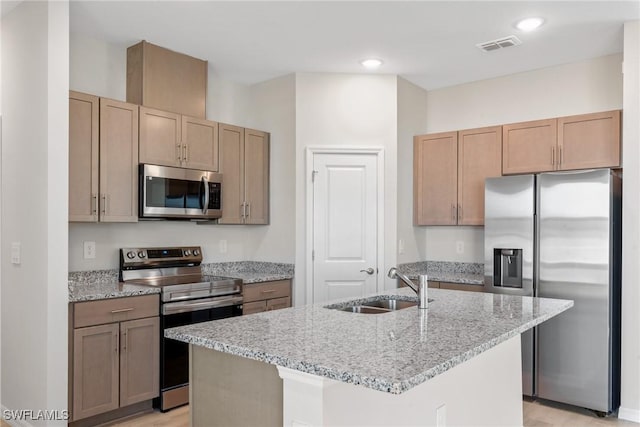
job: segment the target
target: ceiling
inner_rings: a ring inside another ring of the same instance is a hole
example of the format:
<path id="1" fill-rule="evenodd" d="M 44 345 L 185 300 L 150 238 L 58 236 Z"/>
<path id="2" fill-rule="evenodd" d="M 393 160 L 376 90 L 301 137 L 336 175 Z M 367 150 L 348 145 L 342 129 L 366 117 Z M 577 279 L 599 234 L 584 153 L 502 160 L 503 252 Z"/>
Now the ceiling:
<path id="1" fill-rule="evenodd" d="M 251 84 L 294 72 L 367 73 L 397 74 L 428 90 L 622 52 L 624 21 L 640 20 L 640 0 L 628 1 L 406 1 L 284 1 L 226 1 L 155 1 L 72 1 L 70 5 L 70 31 L 126 47 L 143 39 L 155 44 L 209 61 L 209 67 L 220 77 L 243 84 Z M 523 41 L 522 45 L 487 53 L 477 48 L 476 44 L 514 34 Z M 514 27 L 515 21 L 528 16 L 541 16 L 547 21 L 538 31 L 523 33 Z M 358 61 L 369 56 L 384 59 L 384 64 L 376 71 L 365 71 Z"/>

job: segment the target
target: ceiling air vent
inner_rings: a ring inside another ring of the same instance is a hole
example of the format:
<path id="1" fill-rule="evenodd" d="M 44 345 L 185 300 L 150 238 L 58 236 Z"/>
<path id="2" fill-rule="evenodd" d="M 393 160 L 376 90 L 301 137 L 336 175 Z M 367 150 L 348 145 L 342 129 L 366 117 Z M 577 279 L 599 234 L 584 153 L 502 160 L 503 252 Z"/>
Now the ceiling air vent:
<path id="1" fill-rule="evenodd" d="M 481 43 L 476 45 L 478 48 L 486 52 L 489 52 L 501 49 L 501 48 L 505 48 L 522 44 L 521 40 L 520 40 L 515 36 L 511 35 L 511 36 L 506 37 L 486 42 Z"/>

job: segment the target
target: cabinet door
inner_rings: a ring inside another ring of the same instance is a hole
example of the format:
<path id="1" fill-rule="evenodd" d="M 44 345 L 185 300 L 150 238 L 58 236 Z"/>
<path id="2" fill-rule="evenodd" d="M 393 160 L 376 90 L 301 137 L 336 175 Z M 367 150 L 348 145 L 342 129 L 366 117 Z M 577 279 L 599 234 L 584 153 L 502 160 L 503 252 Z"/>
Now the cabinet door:
<path id="1" fill-rule="evenodd" d="M 457 132 L 448 132 L 435 134 L 418 136 L 414 137 L 414 225 L 456 225 L 457 193 Z"/>
<path id="2" fill-rule="evenodd" d="M 292 306 L 291 305 L 290 297 L 284 297 L 282 298 L 270 299 L 266 301 L 266 310 L 269 311 L 287 308 Z"/>
<path id="3" fill-rule="evenodd" d="M 458 135 L 458 225 L 484 225 L 484 192 L 485 178 L 501 176 L 502 160 L 502 130 L 500 126 L 460 131 Z"/>
<path id="4" fill-rule="evenodd" d="M 144 318 L 120 323 L 120 406 L 125 406 L 142 401 L 154 398 L 159 395 L 159 356 L 160 340 L 159 317 Z"/>
<path id="5" fill-rule="evenodd" d="M 140 148 L 139 153 L 140 163 L 144 163 L 168 166 L 182 166 L 181 128 L 181 116 L 178 114 L 152 109 L 145 107 L 140 107 Z"/>
<path id="6" fill-rule="evenodd" d="M 560 170 L 609 167 L 616 167 L 620 165 L 620 110 L 558 118 L 558 137 L 559 157 L 558 162 Z"/>
<path id="7" fill-rule="evenodd" d="M 244 163 L 246 215 L 245 220 L 245 224 L 269 224 L 269 133 L 247 129 L 245 129 L 245 140 Z"/>
<path id="8" fill-rule="evenodd" d="M 118 376 L 119 370 L 119 327 L 118 323 L 75 329 L 73 344 L 73 420 L 84 418 L 118 408 L 119 404 L 119 380 Z"/>
<path id="9" fill-rule="evenodd" d="M 440 289 L 457 290 L 476 292 L 484 292 L 484 285 L 467 284 L 440 282 Z"/>
<path id="10" fill-rule="evenodd" d="M 88 222 L 98 222 L 98 204 L 99 136 L 99 97 L 71 91 L 69 99 L 69 221 Z"/>
<path id="11" fill-rule="evenodd" d="M 243 313 L 241 314 L 245 315 L 263 312 L 267 310 L 266 300 L 261 300 L 263 301 L 258 301 L 246 303 L 243 304 Z"/>
<path id="12" fill-rule="evenodd" d="M 220 157 L 219 172 L 223 174 L 222 191 L 222 201 L 221 206 L 222 212 L 222 216 L 219 220 L 219 224 L 242 224 L 244 221 L 244 207 L 243 209 L 244 198 L 244 129 L 239 127 L 223 124 L 219 124 L 219 155 Z"/>
<path id="13" fill-rule="evenodd" d="M 101 98 L 100 105 L 100 221 L 111 222 L 137 222 L 138 218 L 138 106 L 133 104 Z"/>
<path id="14" fill-rule="evenodd" d="M 554 171 L 559 153 L 557 151 L 557 119 L 544 120 L 512 124 L 503 126 L 503 147 L 502 170 L 503 174 L 533 173 L 537 172 Z"/>
<path id="15" fill-rule="evenodd" d="M 182 119 L 182 136 L 184 167 L 194 169 L 213 171 L 217 172 L 219 167 L 218 152 L 218 123 L 206 120 L 183 116 Z"/>

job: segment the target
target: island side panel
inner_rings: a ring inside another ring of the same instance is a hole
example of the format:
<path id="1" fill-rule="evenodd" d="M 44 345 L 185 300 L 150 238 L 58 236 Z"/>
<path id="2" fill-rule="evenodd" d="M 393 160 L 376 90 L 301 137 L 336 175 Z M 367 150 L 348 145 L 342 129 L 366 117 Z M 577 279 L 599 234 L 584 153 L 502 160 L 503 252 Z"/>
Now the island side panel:
<path id="1" fill-rule="evenodd" d="M 266 426 L 283 426 L 283 383 L 278 374 L 276 366 L 197 346 L 190 345 L 190 413 L 192 426 L 223 426 L 227 427 L 255 425 Z"/>
<path id="2" fill-rule="evenodd" d="M 284 378 L 284 426 L 309 425 L 430 426 L 444 425 L 469 426 L 522 426 L 521 339 L 518 335 L 477 356 L 399 395 L 395 395 L 279 367 L 280 376 Z"/>

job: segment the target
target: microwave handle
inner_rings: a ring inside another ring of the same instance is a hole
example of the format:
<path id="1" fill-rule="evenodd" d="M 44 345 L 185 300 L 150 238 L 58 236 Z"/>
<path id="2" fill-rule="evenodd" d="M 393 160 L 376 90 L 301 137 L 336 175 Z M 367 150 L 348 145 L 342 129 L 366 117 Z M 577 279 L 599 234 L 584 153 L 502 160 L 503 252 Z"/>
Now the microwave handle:
<path id="1" fill-rule="evenodd" d="M 208 211 L 210 196 L 209 182 L 206 177 L 202 176 L 202 181 L 204 185 L 204 199 L 203 214 L 206 215 Z"/>

